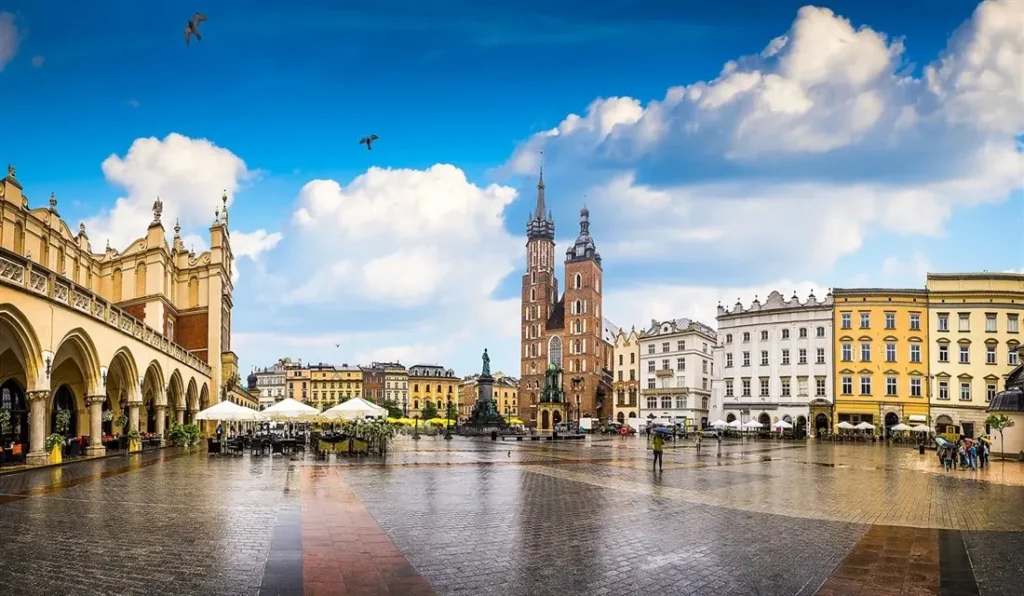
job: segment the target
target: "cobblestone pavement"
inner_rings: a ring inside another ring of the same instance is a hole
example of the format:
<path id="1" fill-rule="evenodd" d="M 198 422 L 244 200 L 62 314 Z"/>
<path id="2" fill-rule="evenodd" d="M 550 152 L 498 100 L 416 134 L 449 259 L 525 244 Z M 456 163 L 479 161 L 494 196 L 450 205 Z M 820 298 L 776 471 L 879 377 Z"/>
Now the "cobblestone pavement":
<path id="1" fill-rule="evenodd" d="M 791 444 L 771 441 L 704 445 L 699 456 L 691 442 L 669 445 L 663 472 L 652 472 L 643 438 L 594 438 L 578 442 L 399 439 L 388 458 L 343 459 L 223 457 L 169 451 L 92 461 L 0 477 L 0 594 L 238 595 L 276 594 L 609 595 L 645 593 L 766 595 L 861 594 L 1019 594 L 1024 581 L 1024 473 L 1021 464 L 996 462 L 986 471 L 944 473 L 932 452 L 878 445 Z"/>

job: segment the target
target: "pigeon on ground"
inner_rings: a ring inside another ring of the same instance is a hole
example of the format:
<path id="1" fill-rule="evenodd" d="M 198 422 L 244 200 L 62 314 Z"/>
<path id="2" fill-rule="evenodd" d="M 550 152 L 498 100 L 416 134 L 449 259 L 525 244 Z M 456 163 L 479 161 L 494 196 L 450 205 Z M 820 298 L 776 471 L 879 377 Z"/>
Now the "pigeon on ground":
<path id="1" fill-rule="evenodd" d="M 508 457 L 512 456 L 511 455 L 511 453 L 509 450 L 508 452 Z"/>
<path id="2" fill-rule="evenodd" d="M 199 29 L 199 23 L 207 20 L 206 16 L 196 11 L 190 21 L 188 21 L 185 30 L 185 37 L 186 45 L 189 45 L 190 38 L 193 34 L 199 42 L 202 38 Z"/>
<path id="3" fill-rule="evenodd" d="M 360 139 L 359 144 L 365 144 L 368 150 L 372 150 L 372 143 L 379 138 L 376 134 L 372 134 L 368 137 L 364 137 Z"/>

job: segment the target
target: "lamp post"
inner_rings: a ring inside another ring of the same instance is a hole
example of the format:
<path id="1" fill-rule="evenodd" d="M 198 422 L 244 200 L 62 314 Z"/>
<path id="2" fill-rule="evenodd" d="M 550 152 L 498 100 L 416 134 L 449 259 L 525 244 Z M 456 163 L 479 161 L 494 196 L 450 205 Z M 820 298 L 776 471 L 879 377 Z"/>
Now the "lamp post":
<path id="1" fill-rule="evenodd" d="M 414 433 L 412 437 L 415 441 L 416 440 L 420 439 L 420 436 L 418 432 L 418 423 L 420 418 L 417 414 L 414 418 L 415 423 L 414 424 Z"/>
<path id="2" fill-rule="evenodd" d="M 450 395 L 446 401 L 446 429 L 444 437 L 445 440 L 451 440 L 452 436 L 450 431 L 451 413 L 451 400 Z"/>
<path id="3" fill-rule="evenodd" d="M 408 415 L 408 397 L 407 395 L 403 395 L 402 400 L 403 411 L 403 415 L 407 417 Z"/>

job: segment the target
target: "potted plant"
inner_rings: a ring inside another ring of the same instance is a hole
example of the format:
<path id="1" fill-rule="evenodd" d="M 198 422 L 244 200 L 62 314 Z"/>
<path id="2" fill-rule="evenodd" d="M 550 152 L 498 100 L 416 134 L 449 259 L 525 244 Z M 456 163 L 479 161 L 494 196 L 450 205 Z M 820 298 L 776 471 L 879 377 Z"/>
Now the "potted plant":
<path id="1" fill-rule="evenodd" d="M 184 425 L 180 425 L 176 423 L 172 423 L 170 430 L 168 432 L 168 439 L 172 446 L 185 446 L 186 435 Z"/>
<path id="2" fill-rule="evenodd" d="M 62 452 L 66 440 L 63 434 L 53 433 L 45 438 L 45 448 L 49 455 L 49 463 L 54 464 L 58 464 L 62 463 Z"/>
<path id="3" fill-rule="evenodd" d="M 185 447 L 190 448 L 198 443 L 201 437 L 201 433 L 198 424 L 191 423 L 184 425 L 184 443 Z"/>
<path id="4" fill-rule="evenodd" d="M 128 443 L 128 451 L 133 452 L 142 451 L 142 435 L 138 430 L 132 429 L 127 432 L 126 436 Z"/>

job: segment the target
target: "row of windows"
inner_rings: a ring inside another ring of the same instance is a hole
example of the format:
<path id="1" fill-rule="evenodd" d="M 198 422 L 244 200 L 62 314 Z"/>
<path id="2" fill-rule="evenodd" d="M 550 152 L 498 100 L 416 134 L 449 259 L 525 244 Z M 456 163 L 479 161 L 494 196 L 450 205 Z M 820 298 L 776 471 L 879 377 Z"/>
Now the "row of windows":
<path id="1" fill-rule="evenodd" d="M 922 363 L 921 343 L 909 343 L 909 362 L 914 363 Z M 853 361 L 853 345 L 849 342 L 841 343 L 840 360 L 844 362 L 849 362 Z M 896 362 L 897 358 L 897 348 L 895 342 L 887 342 L 885 345 L 885 362 Z M 861 342 L 860 347 L 860 362 L 870 362 L 872 354 L 871 342 Z"/>
<path id="2" fill-rule="evenodd" d="M 985 331 L 988 333 L 994 333 L 998 332 L 998 318 L 997 313 L 985 313 Z M 1019 333 L 1019 316 L 1015 313 L 1008 313 L 1006 316 L 1006 329 L 1008 333 Z M 957 313 L 958 319 L 958 331 L 963 332 L 970 332 L 971 328 L 971 313 Z M 938 313 L 937 317 L 938 323 L 938 331 L 947 333 L 950 329 L 949 323 L 950 313 Z"/>
<path id="3" fill-rule="evenodd" d="M 997 345 L 985 345 L 985 363 L 989 365 L 995 365 L 999 364 Z M 961 364 L 970 364 L 970 345 L 960 344 L 958 351 L 958 362 Z M 946 363 L 950 362 L 949 346 L 941 343 L 938 347 L 937 358 L 937 362 Z M 1007 365 L 1016 366 L 1019 360 L 1015 345 L 1011 344 L 1007 356 Z"/>
<path id="4" fill-rule="evenodd" d="M 808 328 L 801 326 L 798 330 L 798 339 L 804 339 L 808 338 Z M 826 337 L 826 327 L 820 326 L 816 328 L 816 338 L 822 338 Z M 781 331 L 781 339 L 786 340 L 790 339 L 790 328 L 783 328 Z M 769 341 L 769 333 L 767 329 L 760 332 L 760 341 Z M 751 332 L 744 332 L 742 335 L 742 341 L 747 343 L 751 341 Z M 730 333 L 725 335 L 725 343 L 729 344 L 733 343 L 733 334 Z"/>
<path id="5" fill-rule="evenodd" d="M 792 379 L 783 376 L 780 380 L 779 388 L 781 397 L 790 397 L 792 393 Z M 815 397 L 826 397 L 826 377 L 815 377 Z M 761 377 L 759 381 L 760 397 L 770 397 L 770 378 Z M 808 396 L 808 378 L 797 378 L 797 396 Z M 751 397 L 751 379 L 741 379 L 741 397 Z M 732 379 L 725 379 L 725 397 L 734 397 L 734 385 Z"/>
<path id="6" fill-rule="evenodd" d="M 924 397 L 923 387 L 924 379 L 917 377 L 911 377 L 908 381 L 909 397 Z M 885 380 L 885 396 L 898 396 L 899 378 L 894 375 L 886 375 Z M 859 395 L 872 396 L 872 375 L 859 375 Z M 950 381 L 940 380 L 937 384 L 937 389 L 936 399 L 941 400 L 950 400 Z M 841 395 L 854 395 L 854 380 L 852 376 L 841 376 Z M 970 401 L 972 397 L 972 381 L 959 381 L 960 389 L 960 401 Z M 997 383 L 985 383 L 985 398 L 986 402 L 994 398 L 997 392 Z"/>
<path id="7" fill-rule="evenodd" d="M 921 344 L 912 342 L 909 346 L 909 363 L 922 363 Z M 986 345 L 985 356 L 985 363 L 992 365 L 999 364 L 997 345 Z M 886 342 L 885 349 L 884 362 L 897 362 L 897 347 L 895 342 Z M 844 362 L 853 362 L 853 344 L 845 341 L 841 346 L 840 360 Z M 960 344 L 958 351 L 959 355 L 958 360 L 960 364 L 970 364 L 970 345 Z M 871 342 L 861 342 L 860 347 L 860 362 L 871 362 Z M 949 346 L 945 344 L 939 344 L 937 350 L 937 362 L 949 363 Z M 1018 365 L 1018 356 L 1015 350 L 1016 345 L 1011 343 L 1007 358 L 1007 364 L 1013 366 Z"/>
<path id="8" fill-rule="evenodd" d="M 661 389 L 673 388 L 672 382 L 673 378 L 661 378 Z M 657 389 L 657 380 L 654 376 L 647 379 L 647 389 Z M 686 378 L 680 377 L 676 379 L 676 386 L 680 388 L 686 387 Z M 702 377 L 702 389 L 707 390 L 709 389 L 709 382 L 707 377 Z"/>
<path id="9" fill-rule="evenodd" d="M 800 348 L 798 352 L 797 364 L 804 365 L 808 363 L 807 357 L 808 353 L 808 349 Z M 783 349 L 781 352 L 781 365 L 789 365 L 792 363 L 789 349 Z M 816 364 L 825 364 L 825 360 L 826 352 L 824 348 L 816 348 Z M 760 366 L 770 366 L 769 354 L 768 350 L 761 350 Z M 742 354 L 742 366 L 750 366 L 750 352 L 745 350 Z M 726 357 L 725 367 L 730 368 L 734 366 L 734 359 L 733 354 L 727 352 Z"/>
<path id="10" fill-rule="evenodd" d="M 671 409 L 687 409 L 687 397 L 685 396 L 655 396 L 648 396 L 646 399 L 646 409 L 659 409 L 659 404 L 661 409 L 666 410 Z M 700 409 L 704 410 L 708 410 L 709 401 L 708 397 L 701 397 L 701 405 Z M 673 402 L 676 407 L 673 408 Z"/>
<path id="11" fill-rule="evenodd" d="M 896 329 L 896 317 L 897 313 L 893 311 L 887 311 L 883 313 L 884 317 L 884 328 L 890 330 Z M 859 311 L 859 329 L 871 329 L 871 311 Z M 909 315 L 909 330 L 921 330 L 921 312 L 911 312 Z M 852 319 L 853 313 L 849 311 L 840 312 L 840 329 L 852 329 Z"/>
<path id="12" fill-rule="evenodd" d="M 675 368 L 676 371 L 686 371 L 686 363 L 685 358 L 680 357 L 676 359 Z M 650 374 L 656 372 L 656 361 L 652 359 L 647 361 L 647 370 Z M 661 359 L 661 370 L 672 370 L 669 359 Z M 702 373 L 709 374 L 709 360 L 702 360 Z M 710 373 L 713 373 L 713 362 L 710 365 Z"/>
<path id="13" fill-rule="evenodd" d="M 677 340 L 676 345 L 676 351 L 686 351 L 686 340 Z M 661 343 L 661 352 L 666 353 L 671 351 L 671 342 L 666 341 Z M 656 347 L 654 343 L 652 343 L 647 346 L 647 354 L 656 354 Z M 702 342 L 702 350 L 704 353 L 708 353 L 709 347 L 707 342 Z"/>
<path id="14" fill-rule="evenodd" d="M 429 393 L 431 392 L 431 385 L 424 385 L 424 392 Z M 416 392 L 420 391 L 418 383 L 414 383 L 413 387 L 413 391 Z M 442 385 L 437 385 L 436 393 L 443 393 Z M 449 394 L 453 392 L 453 385 L 449 385 L 447 389 Z"/>

